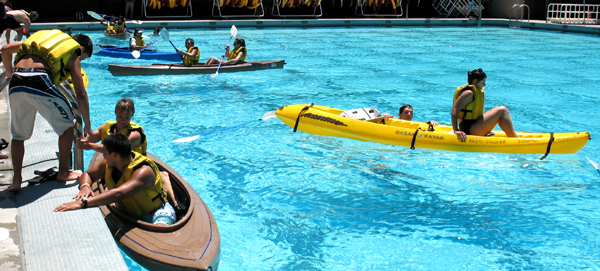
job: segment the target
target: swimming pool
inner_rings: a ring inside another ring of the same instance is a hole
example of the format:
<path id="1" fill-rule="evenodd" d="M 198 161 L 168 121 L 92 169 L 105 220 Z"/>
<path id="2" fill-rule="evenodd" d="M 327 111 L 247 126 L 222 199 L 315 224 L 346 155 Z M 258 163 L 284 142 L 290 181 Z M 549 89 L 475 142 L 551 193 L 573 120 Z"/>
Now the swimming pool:
<path id="1" fill-rule="evenodd" d="M 222 238 L 220 270 L 415 270 L 514 270 L 599 269 L 600 177 L 585 156 L 600 163 L 599 144 L 594 140 L 600 131 L 594 120 L 600 115 L 598 81 L 600 54 L 597 49 L 599 36 L 507 28 L 419 27 L 355 28 L 296 28 L 238 29 L 238 36 L 244 38 L 249 49 L 248 61 L 286 59 L 286 69 L 227 74 L 143 77 L 112 77 L 107 69 L 109 63 L 125 64 L 133 61 L 95 56 L 82 64 L 90 78 L 89 94 L 94 128 L 114 117 L 114 106 L 121 97 L 131 97 L 137 105 L 133 120 L 144 127 L 149 139 L 149 151 L 168 163 L 190 182 L 211 209 L 217 221 Z M 454 87 L 465 84 L 467 71 L 480 67 L 487 73 L 486 108 L 505 104 L 511 111 L 516 131 L 543 132 L 589 131 L 592 139 L 582 151 L 568 155 L 551 155 L 541 162 L 538 155 L 466 153 L 404 148 L 296 132 L 276 119 L 258 121 L 265 113 L 287 104 L 312 103 L 345 109 L 372 107 L 396 114 L 398 107 L 408 102 L 415 108 L 415 120 L 433 119 L 448 125 Z M 170 30 L 171 41 L 182 48 L 185 39 L 192 36 L 202 51 L 201 60 L 220 55 L 229 37 L 229 29 Z M 189 143 L 172 143 L 175 138 L 203 135 Z M 100 33 L 87 32 L 96 43 L 109 43 Z M 158 50 L 173 50 L 168 42 L 158 41 Z M 93 154 L 86 152 L 86 165 Z M 133 270 L 140 267 L 129 261 Z"/>

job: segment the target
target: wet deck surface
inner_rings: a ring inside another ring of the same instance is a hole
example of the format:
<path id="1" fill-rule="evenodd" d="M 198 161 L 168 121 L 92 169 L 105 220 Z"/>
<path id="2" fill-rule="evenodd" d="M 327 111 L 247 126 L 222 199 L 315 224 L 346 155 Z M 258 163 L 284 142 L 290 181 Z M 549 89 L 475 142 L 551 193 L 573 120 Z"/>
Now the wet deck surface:
<path id="1" fill-rule="evenodd" d="M 71 201 L 73 196 L 77 194 L 78 190 L 76 181 L 62 182 L 52 181 L 34 185 L 27 182 L 35 177 L 34 170 L 43 170 L 58 165 L 57 155 L 58 147 L 58 137 L 47 122 L 38 113 L 32 139 L 25 141 L 25 153 L 23 173 L 23 182 L 21 191 L 15 194 L 6 190 L 12 182 L 12 163 L 10 158 L 0 160 L 0 270 L 129 270 L 98 208 L 92 208 L 60 213 L 53 212 L 54 208 L 65 202 Z M 5 89 L 0 95 L 0 137 L 10 142 L 7 90 Z M 10 155 L 10 146 L 1 153 Z"/>

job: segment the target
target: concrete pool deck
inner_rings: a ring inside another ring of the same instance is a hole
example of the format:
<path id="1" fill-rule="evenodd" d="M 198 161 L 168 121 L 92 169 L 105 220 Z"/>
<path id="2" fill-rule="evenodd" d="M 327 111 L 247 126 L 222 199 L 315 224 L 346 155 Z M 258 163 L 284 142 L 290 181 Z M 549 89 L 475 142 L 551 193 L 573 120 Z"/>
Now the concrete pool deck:
<path id="1" fill-rule="evenodd" d="M 53 208 L 68 200 L 77 193 L 77 186 L 74 181 L 65 183 L 49 182 L 34 186 L 27 185 L 16 195 L 5 191 L 12 182 L 12 165 L 10 159 L 2 159 L 0 163 L 0 270 L 127 270 L 127 267 L 98 209 L 94 208 L 63 213 L 52 213 Z M 454 26 L 477 27 L 478 21 L 465 19 L 419 19 L 309 19 L 275 20 L 268 19 L 252 20 L 145 21 L 139 26 L 145 29 L 162 28 L 228 28 L 235 24 L 237 28 L 249 27 L 256 28 L 279 27 L 350 27 L 373 26 L 385 27 L 408 26 Z M 33 178 L 35 169 L 45 169 L 58 164 L 55 153 L 57 149 L 57 137 L 44 119 L 38 115 L 33 138 L 26 142 L 25 168 L 23 173 L 24 181 Z M 600 34 L 600 25 L 565 25 L 532 20 L 516 22 L 505 19 L 483 19 L 480 25 L 502 27 L 517 26 L 521 28 L 591 34 Z M 36 23 L 31 26 L 31 31 L 56 28 L 64 30 L 70 26 L 75 30 L 101 30 L 106 28 L 96 21 L 92 22 Z M 10 141 L 7 93 L 6 88 L 0 95 L 0 137 Z M 10 155 L 10 147 L 1 152 Z"/>

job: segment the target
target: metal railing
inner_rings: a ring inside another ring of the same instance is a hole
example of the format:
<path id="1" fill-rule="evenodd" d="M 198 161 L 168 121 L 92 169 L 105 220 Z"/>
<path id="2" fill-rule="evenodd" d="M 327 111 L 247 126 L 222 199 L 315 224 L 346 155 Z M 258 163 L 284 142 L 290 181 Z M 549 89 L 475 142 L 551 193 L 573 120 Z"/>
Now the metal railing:
<path id="1" fill-rule="evenodd" d="M 530 9 L 528 5 L 524 4 L 514 4 L 512 8 L 511 9 L 509 17 L 509 27 L 514 28 L 518 28 L 519 26 L 519 20 L 523 20 L 523 16 L 524 8 L 527 8 L 527 21 L 529 21 L 530 17 Z M 515 22 L 513 25 L 512 21 L 513 9 L 514 11 L 516 7 Z"/>
<path id="2" fill-rule="evenodd" d="M 598 17 L 600 9 L 600 5 L 594 4 L 560 4 L 552 3 L 548 5 L 547 22 L 557 23 L 564 24 L 598 24 Z"/>
<path id="3" fill-rule="evenodd" d="M 481 0 L 439 0 L 434 2 L 432 5 L 437 12 L 442 16 L 450 17 L 451 15 L 457 17 L 467 17 L 471 15 L 478 17 L 480 13 L 483 8 L 481 4 Z"/>

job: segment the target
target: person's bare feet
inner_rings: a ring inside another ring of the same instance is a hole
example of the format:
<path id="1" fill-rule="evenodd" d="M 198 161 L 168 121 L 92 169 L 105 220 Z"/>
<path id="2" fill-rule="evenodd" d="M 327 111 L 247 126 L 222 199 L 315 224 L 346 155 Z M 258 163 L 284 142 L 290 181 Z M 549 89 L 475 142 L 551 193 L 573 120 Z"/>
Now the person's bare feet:
<path id="1" fill-rule="evenodd" d="M 66 171 L 68 172 L 59 172 L 57 176 L 56 180 L 59 181 L 65 182 L 70 180 L 74 180 L 78 179 L 81 174 L 81 173 L 70 171 Z"/>
<path id="2" fill-rule="evenodd" d="M 21 183 L 22 181 L 20 176 L 14 176 L 13 179 L 13 183 L 9 188 L 8 186 L 7 191 L 13 192 L 17 192 L 20 191 L 21 187 Z"/>

